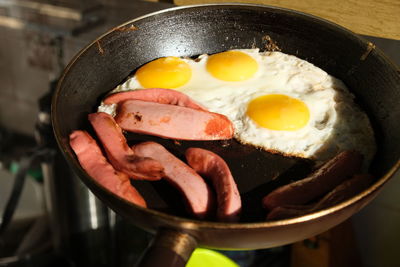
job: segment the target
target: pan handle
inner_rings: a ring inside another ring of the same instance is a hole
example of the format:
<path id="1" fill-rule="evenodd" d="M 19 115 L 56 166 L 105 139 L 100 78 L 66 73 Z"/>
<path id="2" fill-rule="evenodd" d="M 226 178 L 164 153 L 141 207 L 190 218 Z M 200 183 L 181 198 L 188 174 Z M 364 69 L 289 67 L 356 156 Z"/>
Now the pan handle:
<path id="1" fill-rule="evenodd" d="M 175 230 L 163 229 L 158 231 L 155 237 L 150 244 L 140 259 L 136 267 L 157 267 L 161 266 L 166 267 L 184 267 L 186 264 L 197 245 L 197 240 L 189 234 L 180 232 Z"/>

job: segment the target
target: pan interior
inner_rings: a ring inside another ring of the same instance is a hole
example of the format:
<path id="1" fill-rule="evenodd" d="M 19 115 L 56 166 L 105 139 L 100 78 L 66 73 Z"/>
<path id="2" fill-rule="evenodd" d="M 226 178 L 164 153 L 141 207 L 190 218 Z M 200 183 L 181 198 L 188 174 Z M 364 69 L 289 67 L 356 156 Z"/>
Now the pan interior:
<path id="1" fill-rule="evenodd" d="M 385 174 L 397 162 L 400 155 L 400 128 L 397 121 L 400 116 L 400 78 L 395 68 L 386 61 L 379 51 L 373 50 L 363 58 L 369 45 L 347 31 L 315 18 L 284 10 L 257 6 L 216 6 L 201 7 L 201 6 L 158 13 L 128 23 L 124 26 L 136 26 L 134 31 L 114 30 L 98 39 L 81 52 L 68 67 L 61 80 L 53 102 L 52 118 L 56 136 L 63 151 L 73 167 L 82 173 L 78 162 L 68 143 L 68 136 L 73 130 L 84 129 L 92 131 L 87 119 L 87 114 L 95 111 L 102 97 L 120 83 L 136 68 L 153 59 L 165 56 L 193 56 L 204 53 L 213 53 L 236 48 L 271 48 L 271 40 L 285 53 L 295 55 L 310 62 L 345 82 L 370 117 L 374 125 L 379 149 L 372 166 L 372 171 L 377 179 Z M 263 195 L 279 184 L 303 177 L 310 171 L 312 163 L 300 159 L 283 157 L 239 144 L 235 141 L 197 142 L 179 142 L 151 137 L 128 134 L 127 139 L 130 144 L 144 140 L 156 140 L 182 159 L 184 149 L 191 146 L 208 148 L 225 159 L 231 168 L 244 201 L 244 221 L 263 221 L 265 215 L 258 203 Z M 158 182 L 154 184 L 135 182 L 142 194 L 149 199 L 151 207 L 183 217 L 181 204 L 177 204 L 175 191 L 163 182 Z M 121 203 L 120 207 L 128 210 L 136 207 Z M 88 177 L 81 174 L 82 179 L 89 185 Z"/>

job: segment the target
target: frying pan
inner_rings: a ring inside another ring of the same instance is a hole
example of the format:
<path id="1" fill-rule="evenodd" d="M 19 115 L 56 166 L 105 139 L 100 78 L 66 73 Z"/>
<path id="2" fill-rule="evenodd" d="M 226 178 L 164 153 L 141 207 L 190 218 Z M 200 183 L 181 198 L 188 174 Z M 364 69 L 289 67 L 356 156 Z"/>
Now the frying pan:
<path id="1" fill-rule="evenodd" d="M 224 249 L 254 249 L 274 247 L 298 241 L 325 231 L 345 220 L 372 200 L 399 167 L 400 145 L 400 87 L 399 70 L 372 44 L 339 26 L 315 17 L 286 9 L 258 5 L 240 4 L 214 4 L 174 8 L 150 14 L 130 21 L 107 32 L 81 51 L 66 68 L 59 82 L 52 104 L 52 123 L 59 146 L 70 165 L 88 187 L 103 201 L 116 212 L 138 226 L 157 235 L 138 264 L 142 266 L 183 266 L 196 246 Z M 139 191 L 149 200 L 150 208 L 146 209 L 129 203 L 112 194 L 92 180 L 80 166 L 68 142 L 68 136 L 73 130 L 82 129 L 92 131 L 87 119 L 88 113 L 95 112 L 101 98 L 141 65 L 156 58 L 164 56 L 194 56 L 205 53 L 215 53 L 229 49 L 254 47 L 262 49 L 280 48 L 282 52 L 294 55 L 310 62 L 343 81 L 355 95 L 357 102 L 368 114 L 374 126 L 378 150 L 369 171 L 377 178 L 366 190 L 335 206 L 297 218 L 265 222 L 259 202 L 263 196 L 281 183 L 304 176 L 310 168 L 308 161 L 274 155 L 237 144 L 234 140 L 227 143 L 218 142 L 184 142 L 177 144 L 172 141 L 130 134 L 127 138 L 130 144 L 143 140 L 157 140 L 180 158 L 185 148 L 191 146 L 206 147 L 221 155 L 232 169 L 244 202 L 242 221 L 238 223 L 226 223 L 196 220 L 183 213 L 173 188 L 162 182 L 136 184 Z"/>

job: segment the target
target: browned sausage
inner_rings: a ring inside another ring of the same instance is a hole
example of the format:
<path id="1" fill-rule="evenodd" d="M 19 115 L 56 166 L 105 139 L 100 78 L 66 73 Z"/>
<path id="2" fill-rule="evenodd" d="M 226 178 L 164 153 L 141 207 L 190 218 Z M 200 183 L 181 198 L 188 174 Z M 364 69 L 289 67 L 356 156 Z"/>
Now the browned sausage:
<path id="1" fill-rule="evenodd" d="M 70 144 L 76 155 L 83 169 L 95 180 L 102 186 L 109 190 L 113 193 L 139 206 L 146 207 L 146 202 L 137 190 L 130 184 L 129 177 L 124 173 L 116 171 L 107 161 L 96 142 L 87 132 L 78 130 L 70 134 Z"/>
<path id="2" fill-rule="evenodd" d="M 186 158 L 189 165 L 198 173 L 203 177 L 211 179 L 214 187 L 217 193 L 217 218 L 221 221 L 237 221 L 239 218 L 239 214 L 241 210 L 241 200 L 240 195 L 233 177 L 228 166 L 224 160 L 216 154 L 207 150 L 199 148 L 189 148 L 186 152 Z"/>
<path id="3" fill-rule="evenodd" d="M 304 215 L 313 212 L 324 209 L 337 204 L 354 196 L 363 190 L 369 185 L 372 180 L 372 176 L 368 174 L 358 174 L 349 179 L 343 182 L 326 195 L 319 201 L 313 205 L 280 206 L 275 208 L 267 214 L 267 220 L 276 220 L 290 218 Z"/>
<path id="4" fill-rule="evenodd" d="M 213 140 L 230 139 L 233 135 L 233 126 L 229 119 L 223 115 L 206 111 L 173 105 L 163 104 L 138 100 L 128 100 L 119 104 L 115 120 L 124 130 L 139 133 L 153 135 L 167 138 L 183 140 Z"/>
<path id="5" fill-rule="evenodd" d="M 346 179 L 359 171 L 362 163 L 362 155 L 354 151 L 344 151 L 330 160 L 308 177 L 283 186 L 276 189 L 263 198 L 263 204 L 265 208 L 271 210 L 279 206 L 289 205 L 293 204 L 297 205 L 304 204 L 327 193 Z"/>
<path id="6" fill-rule="evenodd" d="M 368 174 L 355 174 L 352 178 L 345 181 L 336 187 L 319 201 L 313 208 L 313 211 L 323 209 L 337 204 L 341 202 L 354 196 L 366 188 L 370 184 L 373 179 L 372 175 Z"/>
<path id="7" fill-rule="evenodd" d="M 139 100 L 152 102 L 156 102 L 162 104 L 168 104 L 181 106 L 190 108 L 195 109 L 204 110 L 208 110 L 190 98 L 186 95 L 178 91 L 172 89 L 152 88 L 148 89 L 144 89 L 128 91 L 115 93 L 108 96 L 103 100 L 104 104 L 117 104 L 124 101 L 129 100 Z"/>
<path id="8" fill-rule="evenodd" d="M 125 173 L 134 179 L 159 180 L 164 175 L 163 170 L 163 166 L 157 161 L 148 157 L 142 157 L 135 155 L 128 145 L 120 127 L 117 125 L 112 116 L 106 113 L 100 112 L 89 114 L 89 119 L 106 152 L 108 160 L 109 160 L 115 169 Z"/>
<path id="9" fill-rule="evenodd" d="M 191 168 L 168 151 L 160 144 L 153 142 L 143 142 L 132 147 L 136 155 L 144 157 L 150 157 L 156 159 L 164 166 L 165 172 L 165 179 L 167 180 L 181 192 L 185 199 L 190 212 L 198 218 L 203 218 L 208 214 L 212 200 L 212 193 L 203 179 Z"/>
<path id="10" fill-rule="evenodd" d="M 266 219 L 269 220 L 279 220 L 286 219 L 303 216 L 304 215 L 313 211 L 311 211 L 305 208 L 303 209 L 300 207 L 294 208 L 296 207 L 284 206 L 285 207 L 280 206 L 276 207 L 270 211 L 267 215 Z"/>

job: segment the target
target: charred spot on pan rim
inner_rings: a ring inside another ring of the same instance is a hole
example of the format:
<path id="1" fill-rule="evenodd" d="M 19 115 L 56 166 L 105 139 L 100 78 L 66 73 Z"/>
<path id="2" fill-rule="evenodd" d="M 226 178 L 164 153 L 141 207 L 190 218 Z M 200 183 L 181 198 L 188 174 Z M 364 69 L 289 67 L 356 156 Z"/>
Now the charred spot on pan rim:
<path id="1" fill-rule="evenodd" d="M 361 61 L 364 61 L 369 55 L 376 47 L 375 44 L 374 44 L 370 42 L 368 42 L 367 45 L 366 51 L 364 53 L 360 58 Z"/>
<path id="2" fill-rule="evenodd" d="M 104 54 L 104 50 L 101 45 L 100 40 L 97 40 L 96 42 L 99 54 L 102 55 Z"/>
<path id="3" fill-rule="evenodd" d="M 113 31 L 123 32 L 127 32 L 136 31 L 140 29 L 136 26 L 132 24 L 133 25 L 127 26 L 122 26 L 113 28 Z"/>

